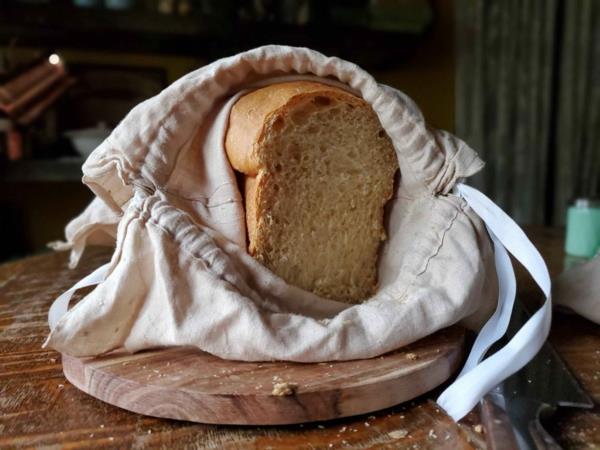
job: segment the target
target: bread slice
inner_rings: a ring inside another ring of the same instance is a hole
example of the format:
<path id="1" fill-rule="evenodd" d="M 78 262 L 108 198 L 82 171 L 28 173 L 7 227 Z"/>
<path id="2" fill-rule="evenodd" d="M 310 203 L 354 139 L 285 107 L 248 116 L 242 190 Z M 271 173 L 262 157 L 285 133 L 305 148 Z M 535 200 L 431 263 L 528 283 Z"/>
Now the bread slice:
<path id="1" fill-rule="evenodd" d="M 234 169 L 244 174 L 245 203 L 250 255 L 288 282 L 324 297 L 346 302 L 356 303 L 374 294 L 377 287 L 377 258 L 380 244 L 386 237 L 383 224 L 384 206 L 393 193 L 394 175 L 398 168 L 396 155 L 391 142 L 370 106 L 362 99 L 341 89 L 320 83 L 299 81 L 270 85 L 241 97 L 232 108 L 225 144 L 228 157 Z"/>

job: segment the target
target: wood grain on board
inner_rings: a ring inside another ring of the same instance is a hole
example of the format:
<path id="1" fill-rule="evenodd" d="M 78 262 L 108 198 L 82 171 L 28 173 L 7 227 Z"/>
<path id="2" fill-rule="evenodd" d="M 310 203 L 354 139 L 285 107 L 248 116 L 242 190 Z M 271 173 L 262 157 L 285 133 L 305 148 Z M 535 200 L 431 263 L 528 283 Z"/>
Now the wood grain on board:
<path id="1" fill-rule="evenodd" d="M 410 400 L 429 391 L 448 379 L 457 369 L 462 357 L 464 330 L 458 326 L 439 332 L 403 349 L 373 359 L 311 364 L 276 362 L 256 363 L 224 360 L 193 348 L 171 348 L 140 352 L 135 354 L 117 353 L 95 358 L 75 358 L 63 355 L 63 366 L 66 377 L 74 385 L 97 398 L 128 410 L 153 416 L 219 424 L 258 425 L 289 424 L 338 418 L 376 411 Z"/>

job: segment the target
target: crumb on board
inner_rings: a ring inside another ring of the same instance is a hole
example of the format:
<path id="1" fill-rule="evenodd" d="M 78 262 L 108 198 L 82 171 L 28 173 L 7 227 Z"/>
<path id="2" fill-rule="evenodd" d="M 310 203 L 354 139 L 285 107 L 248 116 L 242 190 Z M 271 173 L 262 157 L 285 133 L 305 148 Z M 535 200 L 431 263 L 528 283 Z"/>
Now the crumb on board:
<path id="1" fill-rule="evenodd" d="M 478 424 L 473 427 L 474 431 L 481 434 L 483 431 L 483 426 L 480 424 Z"/>
<path id="2" fill-rule="evenodd" d="M 416 358 L 418 358 L 416 354 L 411 352 L 406 354 L 406 359 L 413 361 L 418 359 Z"/>
<path id="3" fill-rule="evenodd" d="M 399 430 L 395 430 L 388 433 L 388 436 L 393 439 L 400 439 L 405 438 L 408 434 L 407 430 L 401 429 L 397 429 Z"/>
<path id="4" fill-rule="evenodd" d="M 277 396 L 286 396 L 293 395 L 297 389 L 298 385 L 294 383 L 284 382 L 278 382 L 273 385 L 272 395 Z"/>

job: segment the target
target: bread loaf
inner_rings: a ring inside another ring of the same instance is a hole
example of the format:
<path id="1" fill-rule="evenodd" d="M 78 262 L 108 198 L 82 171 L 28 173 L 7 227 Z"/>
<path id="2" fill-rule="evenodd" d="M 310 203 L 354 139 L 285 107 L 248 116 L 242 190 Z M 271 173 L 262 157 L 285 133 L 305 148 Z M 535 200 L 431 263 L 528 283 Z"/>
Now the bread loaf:
<path id="1" fill-rule="evenodd" d="M 391 142 L 368 103 L 356 96 L 341 89 L 320 83 L 299 81 L 276 84 L 256 90 L 240 98 L 231 110 L 225 144 L 228 157 L 234 169 L 244 174 L 245 205 L 250 255 L 288 282 L 327 298 L 354 303 L 370 297 L 377 289 L 377 261 L 379 246 L 386 236 L 383 223 L 384 207 L 393 192 L 394 175 L 398 168 L 396 156 Z"/>

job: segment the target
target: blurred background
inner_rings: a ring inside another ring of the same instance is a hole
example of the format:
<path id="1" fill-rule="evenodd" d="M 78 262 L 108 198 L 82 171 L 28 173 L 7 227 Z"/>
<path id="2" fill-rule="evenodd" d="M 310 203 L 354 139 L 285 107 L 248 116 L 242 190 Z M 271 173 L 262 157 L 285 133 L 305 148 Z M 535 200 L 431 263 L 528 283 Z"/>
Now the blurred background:
<path id="1" fill-rule="evenodd" d="M 81 182 L 81 166 L 85 158 L 135 104 L 155 94 L 181 76 L 213 60 L 264 44 L 285 44 L 308 47 L 358 63 L 382 82 L 401 89 L 418 103 L 430 125 L 453 132 L 473 146 L 488 164 L 472 181 L 522 224 L 564 225 L 566 208 L 576 197 L 598 198 L 600 183 L 600 2 L 593 0 L 114 0 L 5 0 L 0 2 L 0 262 L 44 250 L 47 242 L 63 238 L 64 225 L 87 205 L 93 196 Z"/>

